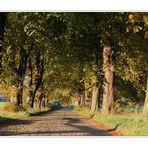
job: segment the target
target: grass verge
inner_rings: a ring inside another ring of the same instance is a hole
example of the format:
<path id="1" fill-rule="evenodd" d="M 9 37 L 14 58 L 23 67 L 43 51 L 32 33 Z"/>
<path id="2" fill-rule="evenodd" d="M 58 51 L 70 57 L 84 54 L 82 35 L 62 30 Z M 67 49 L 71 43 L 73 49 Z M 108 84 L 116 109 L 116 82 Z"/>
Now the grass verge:
<path id="1" fill-rule="evenodd" d="M 52 109 L 31 109 L 33 110 L 29 110 L 28 112 L 9 112 L 1 110 L 0 111 L 0 121 L 5 121 L 3 120 L 7 121 L 5 120 L 16 119 L 25 118 L 33 116 L 36 116 L 51 110 Z"/>
<path id="2" fill-rule="evenodd" d="M 26 117 L 36 116 L 52 110 L 55 110 L 60 108 L 62 107 L 57 104 L 58 103 L 52 102 L 54 103 L 49 103 L 51 104 L 46 107 L 47 108 L 41 109 L 29 109 L 26 111 L 20 111 L 14 112 L 16 111 L 10 111 L 12 110 L 14 106 L 13 105 L 15 104 L 5 103 L 0 103 L 0 121 L 4 121 L 13 119 L 28 118 Z M 6 109 L 3 108 L 6 107 L 7 104 L 8 106 L 7 105 L 8 109 L 4 108 Z M 9 108 L 9 112 L 8 110 Z"/>
<path id="3" fill-rule="evenodd" d="M 0 109 L 2 109 L 3 108 L 6 103 L 7 105 L 7 102 L 0 102 Z"/>
<path id="4" fill-rule="evenodd" d="M 84 109 L 75 109 L 75 111 L 83 115 L 85 115 L 98 121 L 99 122 L 103 123 L 109 127 L 110 128 L 115 128 L 120 132 L 124 134 L 122 135 L 129 136 L 148 136 L 148 119 L 144 119 L 141 115 L 137 114 L 133 114 L 135 113 L 129 115 L 125 114 L 119 115 L 113 114 L 115 115 L 103 115 L 98 113 L 94 114 L 91 114 L 88 110 Z"/>

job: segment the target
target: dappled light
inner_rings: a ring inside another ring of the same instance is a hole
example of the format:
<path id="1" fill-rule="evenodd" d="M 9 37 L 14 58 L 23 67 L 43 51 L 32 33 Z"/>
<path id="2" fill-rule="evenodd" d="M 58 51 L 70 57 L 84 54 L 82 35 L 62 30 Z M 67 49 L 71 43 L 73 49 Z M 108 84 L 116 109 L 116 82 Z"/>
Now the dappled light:
<path id="1" fill-rule="evenodd" d="M 65 12 L 61 13 L 49 12 L 0 12 L 0 135 L 7 135 L 60 136 L 112 136 L 121 135 L 144 136 L 148 135 L 148 22 L 148 12 L 101 12 L 83 13 Z"/>

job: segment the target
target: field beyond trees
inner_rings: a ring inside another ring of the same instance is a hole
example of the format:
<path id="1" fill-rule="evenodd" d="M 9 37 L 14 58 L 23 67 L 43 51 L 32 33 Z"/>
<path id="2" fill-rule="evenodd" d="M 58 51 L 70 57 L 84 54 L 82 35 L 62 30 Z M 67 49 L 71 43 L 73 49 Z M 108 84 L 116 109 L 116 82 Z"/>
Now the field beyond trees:
<path id="1" fill-rule="evenodd" d="M 50 109 L 54 110 L 64 108 L 70 109 L 79 108 L 77 112 L 88 115 L 88 116 L 106 124 L 112 128 L 117 126 L 117 130 L 121 131 L 125 135 L 148 135 L 147 124 L 148 126 L 148 12 L 95 12 L 91 13 L 87 12 L 83 13 L 77 12 L 78 13 L 32 12 L 1 12 L 0 15 L 0 100 L 0 123 L 5 118 L 15 118 L 28 117 L 32 115 L 37 115 Z"/>

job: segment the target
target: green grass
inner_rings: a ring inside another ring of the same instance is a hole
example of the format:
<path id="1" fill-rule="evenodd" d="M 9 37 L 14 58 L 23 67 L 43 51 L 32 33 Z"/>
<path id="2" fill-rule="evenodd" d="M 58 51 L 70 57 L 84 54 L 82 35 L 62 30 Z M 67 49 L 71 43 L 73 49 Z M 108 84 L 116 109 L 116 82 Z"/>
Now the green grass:
<path id="1" fill-rule="evenodd" d="M 52 105 L 50 106 L 49 106 L 43 109 L 30 109 L 26 111 L 12 112 L 14 111 L 7 111 L 3 109 L 4 105 L 8 102 L 1 102 L 0 105 L 0 121 L 8 120 L 13 119 L 27 118 L 32 116 L 36 116 L 44 113 L 48 111 L 59 109 L 59 105 L 58 107 L 57 104 L 53 103 L 49 103 Z"/>
<path id="2" fill-rule="evenodd" d="M 59 109 L 60 108 L 57 103 L 50 103 L 50 106 L 47 107 L 43 109 L 30 109 L 26 111 L 22 111 L 18 112 L 7 111 L 3 109 L 4 105 L 8 102 L 4 103 L 6 102 L 2 102 L 1 104 L 0 102 L 0 122 L 10 120 L 16 119 L 27 118 L 32 116 L 36 116 L 47 112 L 53 110 Z"/>
<path id="3" fill-rule="evenodd" d="M 115 128 L 117 125 L 117 131 L 119 131 L 124 134 L 122 135 L 129 136 L 148 136 L 148 119 L 144 119 L 140 114 L 134 114 L 136 113 L 131 114 L 113 115 L 103 115 L 98 113 L 93 115 L 87 110 L 85 109 L 77 109 L 76 112 L 77 112 L 84 115 L 91 117 L 96 120 L 107 125 L 111 128 Z"/>
<path id="4" fill-rule="evenodd" d="M 0 102 L 0 109 L 3 109 L 4 105 L 8 103 L 6 102 Z"/>
<path id="5" fill-rule="evenodd" d="M 36 116 L 44 113 L 48 111 L 55 110 L 61 108 L 61 106 L 55 102 L 54 103 L 50 103 L 50 105 L 43 109 L 30 109 L 26 111 L 21 111 L 17 112 L 7 111 L 3 109 L 4 105 L 8 102 L 4 103 L 6 102 L 1 102 L 0 105 L 0 121 L 8 120 L 13 119 L 27 118 L 32 116 Z"/>
<path id="6" fill-rule="evenodd" d="M 1 113 L 0 114 L 0 122 L 2 120 L 13 119 L 24 118 L 29 117 L 28 113 L 24 112 L 12 113 L 14 112 L 3 112 Z"/>
<path id="7" fill-rule="evenodd" d="M 26 114 L 30 117 L 33 116 L 36 116 L 51 110 L 50 108 L 46 109 L 42 109 L 34 110 Z"/>
<path id="8" fill-rule="evenodd" d="M 33 110 L 29 110 L 28 112 L 12 112 L 2 111 L 1 109 L 0 116 L 0 121 L 9 120 L 10 119 L 14 119 L 27 118 L 32 116 L 36 116 L 46 112 L 50 110 L 51 109 L 31 109 Z"/>

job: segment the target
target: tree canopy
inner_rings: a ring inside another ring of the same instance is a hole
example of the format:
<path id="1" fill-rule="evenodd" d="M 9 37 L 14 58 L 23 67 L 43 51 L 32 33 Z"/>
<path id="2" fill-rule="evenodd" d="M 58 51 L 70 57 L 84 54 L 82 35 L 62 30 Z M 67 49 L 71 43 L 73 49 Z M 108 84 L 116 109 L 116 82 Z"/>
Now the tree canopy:
<path id="1" fill-rule="evenodd" d="M 63 102 L 73 103 L 71 98 L 76 98 L 80 107 L 85 107 L 94 112 L 102 111 L 102 113 L 109 113 L 113 111 L 118 110 L 119 106 L 126 105 L 130 105 L 130 103 L 142 105 L 144 106 L 144 114 L 148 112 L 148 88 L 147 84 L 148 78 L 148 13 L 129 12 L 115 13 L 100 12 L 98 13 L 53 13 L 46 12 L 11 13 L 0 13 L 0 77 L 2 94 L 6 89 L 11 90 L 10 93 L 6 93 L 13 103 L 14 101 L 18 106 L 23 105 L 27 105 L 32 108 L 38 103 L 40 108 L 42 101 L 55 100 L 64 96 Z"/>

